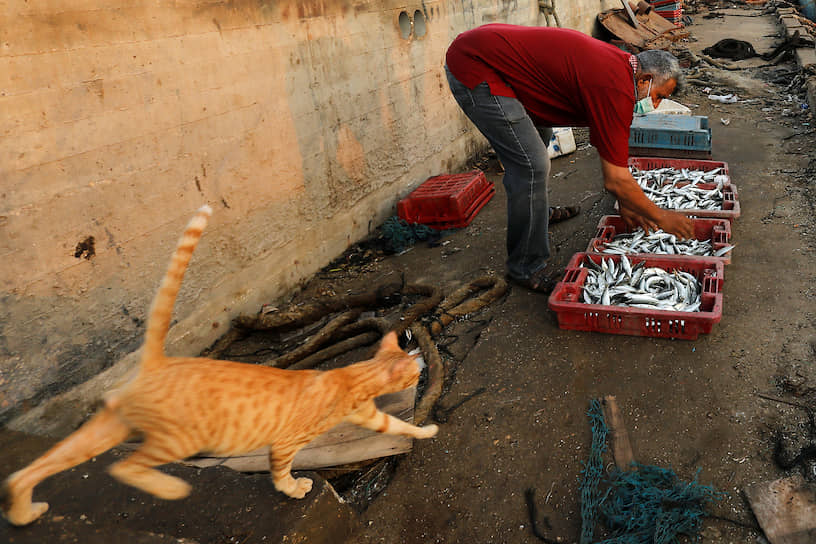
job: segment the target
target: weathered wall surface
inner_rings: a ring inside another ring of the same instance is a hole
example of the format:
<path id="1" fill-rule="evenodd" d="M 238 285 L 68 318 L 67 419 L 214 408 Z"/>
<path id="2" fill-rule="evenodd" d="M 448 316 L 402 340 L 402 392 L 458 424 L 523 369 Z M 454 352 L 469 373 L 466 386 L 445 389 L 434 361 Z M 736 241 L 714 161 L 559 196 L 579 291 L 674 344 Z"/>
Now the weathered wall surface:
<path id="1" fill-rule="evenodd" d="M 555 26 L 558 22 L 563 27 L 575 29 L 588 34 L 593 35 L 596 28 L 596 19 L 599 12 L 611 9 L 621 9 L 623 4 L 618 0 L 541 0 L 542 12 L 547 12 L 549 7 L 554 7 L 557 18 L 551 14 L 548 18 L 547 13 L 542 13 L 537 24 L 543 26 Z M 633 0 L 628 0 L 632 3 L 638 3 Z"/>
<path id="2" fill-rule="evenodd" d="M 169 338 L 169 353 L 195 354 L 227 330 L 230 317 L 281 297 L 392 214 L 395 202 L 430 175 L 459 168 L 484 143 L 459 112 L 449 94 L 442 70 L 445 49 L 458 32 L 492 21 L 538 24 L 538 2 L 525 0 L 405 1 L 379 0 L 258 0 L 163 2 L 104 0 L 41 3 L 13 0 L 0 5 L 0 209 L 0 423 L 100 373 L 140 346 L 148 306 L 183 226 L 196 208 L 207 202 L 216 210 L 190 266 L 175 312 L 178 320 Z M 602 3 L 584 0 L 557 7 L 562 24 L 588 32 Z"/>

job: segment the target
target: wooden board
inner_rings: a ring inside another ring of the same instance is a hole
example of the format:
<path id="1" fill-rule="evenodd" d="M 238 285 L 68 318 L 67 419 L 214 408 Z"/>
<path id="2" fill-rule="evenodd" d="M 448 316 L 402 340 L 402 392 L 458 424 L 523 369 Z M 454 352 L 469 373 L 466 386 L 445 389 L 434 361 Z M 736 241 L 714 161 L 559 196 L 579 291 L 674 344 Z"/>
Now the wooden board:
<path id="1" fill-rule="evenodd" d="M 648 49 L 658 49 L 670 47 L 671 43 L 689 35 L 689 31 L 682 27 L 678 27 L 652 10 L 647 14 L 638 14 L 634 16 L 639 23 L 636 29 L 630 24 L 627 13 L 623 10 L 610 10 L 598 14 L 598 20 L 601 25 L 627 44 L 638 51 Z"/>
<path id="2" fill-rule="evenodd" d="M 613 455 L 617 468 L 622 471 L 627 471 L 632 470 L 632 464 L 634 461 L 634 456 L 633 451 L 626 427 L 614 396 L 605 396 L 602 403 L 605 420 L 610 434 Z"/>
<path id="3" fill-rule="evenodd" d="M 382 434 L 348 423 L 341 423 L 313 440 L 296 455 L 293 465 L 294 470 L 304 470 L 331 467 L 387 456 L 405 453 L 411 450 L 413 442 L 411 437 Z M 268 446 L 243 455 L 231 457 L 199 456 L 183 460 L 184 464 L 200 467 L 225 466 L 241 472 L 269 472 Z M 381 396 L 375 399 L 378 408 L 389 414 L 409 422 L 413 422 L 413 416 L 416 388 L 411 388 L 395 393 Z"/>
<path id="4" fill-rule="evenodd" d="M 629 20 L 634 28 L 638 29 L 639 25 L 638 21 L 628 1 L 629 0 L 621 0 Z"/>
<path id="5" fill-rule="evenodd" d="M 744 490 L 753 511 L 770 544 L 813 544 L 816 540 L 816 487 L 805 484 L 803 478 L 798 476 L 755 484 Z"/>

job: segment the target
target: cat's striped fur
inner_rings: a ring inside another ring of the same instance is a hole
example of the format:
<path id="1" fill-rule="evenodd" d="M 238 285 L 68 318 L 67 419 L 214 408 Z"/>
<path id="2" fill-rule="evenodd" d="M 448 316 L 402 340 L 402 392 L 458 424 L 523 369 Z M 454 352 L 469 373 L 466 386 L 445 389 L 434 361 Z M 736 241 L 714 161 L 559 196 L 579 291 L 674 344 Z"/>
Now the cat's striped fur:
<path id="1" fill-rule="evenodd" d="M 284 370 L 255 365 L 207 359 L 164 356 L 164 344 L 175 300 L 187 266 L 212 210 L 204 205 L 185 229 L 150 311 L 140 367 L 134 379 L 120 389 L 107 394 L 104 406 L 92 419 L 25 468 L 8 476 L 4 485 L 4 515 L 14 525 L 26 525 L 47 511 L 48 503 L 31 503 L 33 488 L 45 478 L 97 456 L 137 432 L 143 436 L 143 443 L 131 456 L 111 466 L 109 472 L 119 480 L 165 499 L 179 499 L 189 495 L 190 484 L 153 468 L 204 451 L 222 455 L 240 454 L 269 444 L 271 473 L 275 487 L 291 497 L 301 498 L 312 489 L 312 480 L 292 477 L 290 471 L 294 455 L 313 438 L 344 420 L 380 432 L 426 438 L 436 435 L 437 425 L 417 427 L 377 410 L 373 397 L 416 385 L 419 375 L 419 364 L 399 347 L 395 333 L 387 334 L 373 359 L 330 371 Z"/>

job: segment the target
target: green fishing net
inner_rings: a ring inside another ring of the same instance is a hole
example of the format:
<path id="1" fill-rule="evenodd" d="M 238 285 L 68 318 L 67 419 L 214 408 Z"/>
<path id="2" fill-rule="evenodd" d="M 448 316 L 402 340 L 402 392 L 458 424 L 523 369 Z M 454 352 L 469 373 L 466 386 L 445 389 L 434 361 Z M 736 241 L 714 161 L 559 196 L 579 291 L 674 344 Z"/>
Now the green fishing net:
<path id="1" fill-rule="evenodd" d="M 712 501 L 720 499 L 723 495 L 709 486 L 700 485 L 697 481 L 700 469 L 691 482 L 682 481 L 673 470 L 648 465 L 634 464 L 631 471 L 614 470 L 606 475 L 603 464 L 603 454 L 607 451 L 606 441 L 608 430 L 604 420 L 600 400 L 593 399 L 587 412 L 592 429 L 592 444 L 589 458 L 581 472 L 583 478 L 580 486 L 582 525 L 580 544 L 679 544 L 681 537 L 688 537 L 689 541 L 698 541 L 706 506 Z M 602 540 L 594 540 L 596 526 L 600 522 L 605 526 L 608 535 Z"/>
<path id="2" fill-rule="evenodd" d="M 441 237 L 441 232 L 424 225 L 415 223 L 410 224 L 397 216 L 390 216 L 384 223 L 381 228 L 382 237 L 385 242 L 385 247 L 387 251 L 394 253 L 398 253 L 407 249 L 415 244 L 419 241 L 436 241 Z"/>

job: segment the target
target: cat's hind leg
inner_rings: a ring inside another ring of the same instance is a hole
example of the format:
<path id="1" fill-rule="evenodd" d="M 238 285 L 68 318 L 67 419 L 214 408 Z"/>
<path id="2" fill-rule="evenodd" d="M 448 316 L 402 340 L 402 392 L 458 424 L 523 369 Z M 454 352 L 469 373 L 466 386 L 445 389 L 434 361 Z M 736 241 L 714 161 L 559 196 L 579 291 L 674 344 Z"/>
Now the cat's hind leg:
<path id="1" fill-rule="evenodd" d="M 48 504 L 44 502 L 31 503 L 33 488 L 45 478 L 81 463 L 108 450 L 126 439 L 132 430 L 110 409 L 105 408 L 98 413 L 76 431 L 57 444 L 25 468 L 10 475 L 3 485 L 3 507 L 4 515 L 13 525 L 25 525 L 37 519 L 48 509 Z"/>
<path id="2" fill-rule="evenodd" d="M 343 419 L 352 423 L 371 430 L 382 433 L 408 436 L 419 439 L 430 438 L 436 435 L 438 431 L 438 426 L 434 424 L 428 425 L 421 427 L 411 424 L 377 409 L 373 400 L 366 403 L 360 408 Z"/>
<path id="3" fill-rule="evenodd" d="M 297 452 L 305 443 L 296 447 L 277 445 L 274 444 L 270 446 L 269 458 L 271 475 L 276 489 L 293 498 L 301 499 L 312 489 L 313 481 L 308 478 L 299 478 L 295 479 L 291 474 L 292 463 Z"/>
<path id="4" fill-rule="evenodd" d="M 125 459 L 111 466 L 108 470 L 110 474 L 122 482 L 140 489 L 157 497 L 168 500 L 182 499 L 189 495 L 191 488 L 190 484 L 179 478 L 164 473 L 152 467 L 157 466 L 181 459 L 197 453 L 197 451 L 182 452 L 178 449 L 148 436 L 138 450 Z"/>

